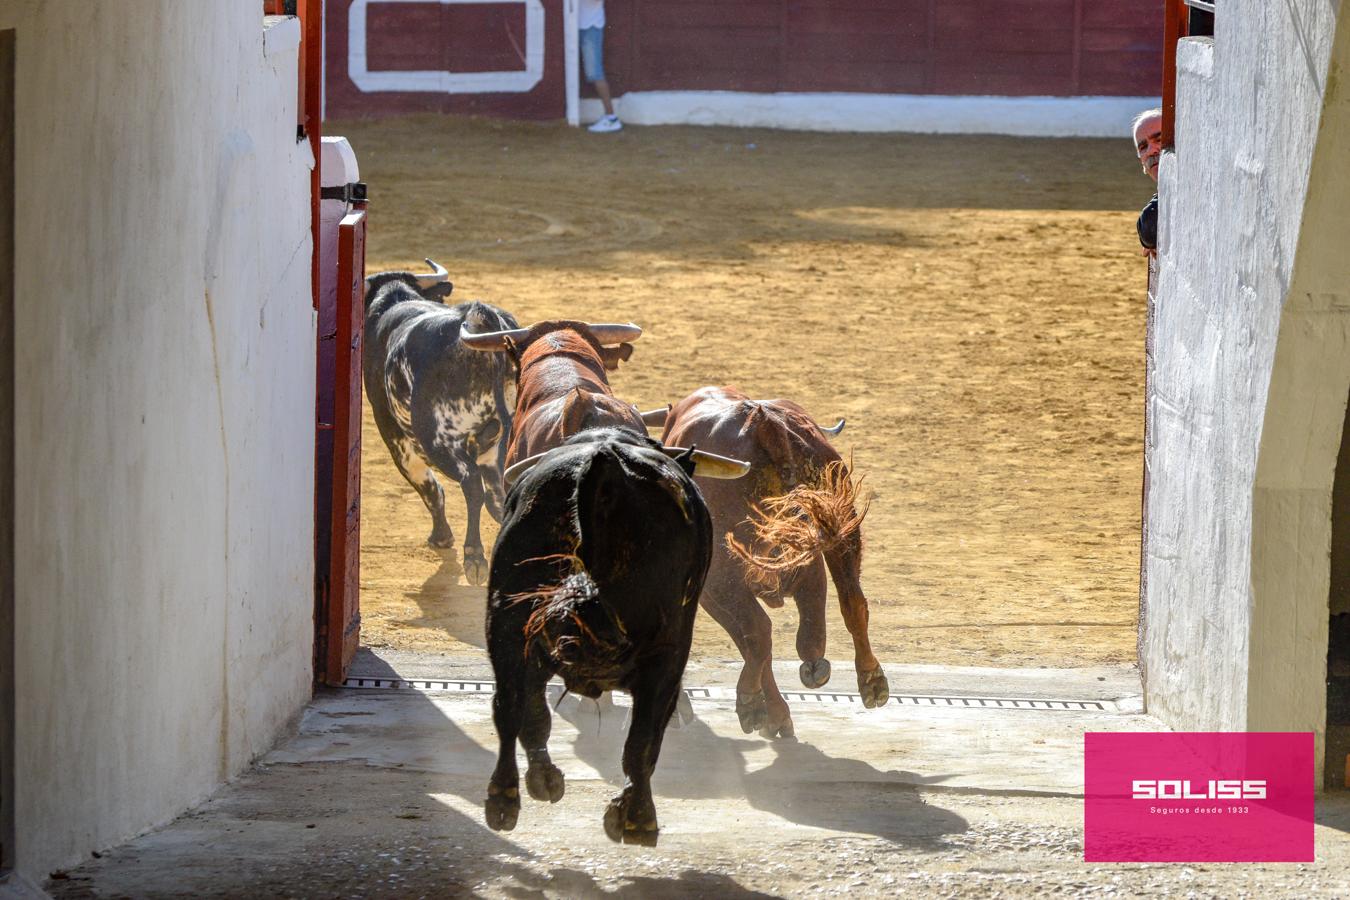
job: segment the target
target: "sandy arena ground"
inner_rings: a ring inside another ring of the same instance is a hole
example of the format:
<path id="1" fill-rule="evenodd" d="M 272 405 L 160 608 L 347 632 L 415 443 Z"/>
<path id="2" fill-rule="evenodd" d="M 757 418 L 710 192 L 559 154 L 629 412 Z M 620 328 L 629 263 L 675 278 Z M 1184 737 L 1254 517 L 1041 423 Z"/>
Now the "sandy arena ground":
<path id="1" fill-rule="evenodd" d="M 480 299 L 505 307 L 525 323 L 551 317 L 638 322 L 646 331 L 631 362 L 611 379 L 617 394 L 647 409 L 672 401 L 705 384 L 735 384 L 754 396 L 796 398 L 824 422 L 849 419 L 837 446 L 855 459 L 875 497 L 865 528 L 864 586 L 872 603 L 872 644 L 882 661 L 1003 666 L 1070 666 L 1133 661 L 1137 610 L 1145 272 L 1132 221 L 1151 191 L 1124 139 L 1107 141 L 954 136 L 835 135 L 713 128 L 636 128 L 604 137 L 560 126 L 415 117 L 386 123 L 334 122 L 326 130 L 351 139 L 372 194 L 368 270 L 412 266 L 428 255 L 448 266 L 459 300 Z M 483 591 L 463 582 L 458 555 L 427 548 L 430 520 L 414 491 L 400 478 L 367 414 L 364 431 L 362 554 L 363 643 L 403 650 L 481 654 Z M 735 648 L 711 618 L 702 616 L 694 656 L 731 661 Z M 795 609 L 773 612 L 779 657 L 792 657 Z M 835 608 L 830 621 L 832 658 L 851 659 L 847 634 Z M 462 541 L 463 497 L 453 483 L 447 491 L 449 520 Z M 490 548 L 496 527 L 485 514 L 484 544 Z"/>

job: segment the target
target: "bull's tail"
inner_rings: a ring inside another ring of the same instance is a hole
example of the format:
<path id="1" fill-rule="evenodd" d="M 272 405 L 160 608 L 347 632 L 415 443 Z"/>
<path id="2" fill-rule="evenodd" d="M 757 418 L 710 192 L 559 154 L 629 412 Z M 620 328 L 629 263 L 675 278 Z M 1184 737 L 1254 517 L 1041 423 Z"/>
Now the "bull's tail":
<path id="1" fill-rule="evenodd" d="M 534 647 L 548 654 L 557 669 L 565 670 L 582 661 L 588 664 L 619 658 L 628 642 L 599 602 L 599 588 L 577 556 L 567 555 L 558 558 L 573 571 L 555 584 L 511 597 L 510 601 L 530 603 L 532 609 L 524 628 L 527 655 Z"/>
<path id="2" fill-rule="evenodd" d="M 863 478 L 854 478 L 852 464 L 837 460 L 830 463 L 813 482 L 796 486 L 785 494 L 763 500 L 756 507 L 750 521 L 754 539 L 747 545 L 728 533 L 726 540 L 729 551 L 745 565 L 747 578 L 753 585 L 764 586 L 776 584 L 782 575 L 810 563 L 817 555 L 854 538 L 859 532 L 871 501 L 864 500 L 860 513 L 858 506 Z"/>

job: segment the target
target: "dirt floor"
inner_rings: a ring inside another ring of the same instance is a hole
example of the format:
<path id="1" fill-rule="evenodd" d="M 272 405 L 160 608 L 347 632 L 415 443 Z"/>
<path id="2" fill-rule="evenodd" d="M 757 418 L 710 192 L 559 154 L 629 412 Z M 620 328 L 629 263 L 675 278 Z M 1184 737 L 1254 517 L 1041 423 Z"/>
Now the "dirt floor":
<path id="1" fill-rule="evenodd" d="M 644 408 L 664 405 L 705 384 L 735 384 L 754 396 L 796 398 L 821 421 L 849 420 L 836 446 L 853 456 L 875 498 L 865 528 L 864 586 L 872 603 L 872 644 L 882 661 L 1007 666 L 1064 666 L 1132 662 L 1135 650 L 1141 469 L 1145 269 L 1134 232 L 1134 216 L 1151 191 L 1125 141 L 948 136 L 836 135 L 694 127 L 636 128 L 604 137 L 560 126 L 433 118 L 333 123 L 326 130 L 350 137 L 372 196 L 368 270 L 413 266 L 429 255 L 448 266 L 459 299 L 482 299 L 510 309 L 523 323 L 553 317 L 636 322 L 646 329 L 632 360 L 611 378 L 618 394 Z M 425 546 L 431 523 L 415 493 L 398 475 L 368 415 L 364 431 L 362 554 L 363 641 L 370 646 L 455 653 L 481 647 L 483 591 L 465 584 L 457 557 Z M 706 615 L 696 631 L 695 657 L 733 660 L 735 647 Z M 773 612 L 779 656 L 791 656 L 796 613 L 790 607 Z M 841 618 L 831 611 L 832 657 L 850 658 Z M 462 541 L 463 497 L 447 491 L 450 521 Z"/>

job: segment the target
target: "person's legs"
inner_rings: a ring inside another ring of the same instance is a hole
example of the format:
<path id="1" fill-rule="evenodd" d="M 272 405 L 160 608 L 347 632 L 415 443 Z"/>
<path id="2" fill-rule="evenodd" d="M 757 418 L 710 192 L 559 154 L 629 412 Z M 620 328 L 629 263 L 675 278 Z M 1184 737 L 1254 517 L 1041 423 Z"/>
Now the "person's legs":
<path id="1" fill-rule="evenodd" d="M 587 81 L 593 84 L 602 102 L 607 120 L 614 117 L 614 109 L 610 90 L 603 67 L 603 28 L 587 28 L 579 30 L 580 45 L 583 67 L 583 73 Z"/>
<path id="2" fill-rule="evenodd" d="M 607 80 L 602 79 L 595 82 L 594 86 L 602 102 L 606 115 L 614 115 L 614 111 L 610 92 Z"/>

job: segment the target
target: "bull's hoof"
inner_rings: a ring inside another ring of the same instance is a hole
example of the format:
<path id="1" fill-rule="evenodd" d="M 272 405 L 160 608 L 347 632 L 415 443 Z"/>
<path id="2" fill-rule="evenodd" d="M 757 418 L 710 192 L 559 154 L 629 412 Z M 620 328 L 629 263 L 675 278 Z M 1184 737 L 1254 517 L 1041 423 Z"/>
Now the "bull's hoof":
<path id="1" fill-rule="evenodd" d="M 545 763 L 541 762 L 530 765 L 526 773 L 526 785 L 529 795 L 537 801 L 548 801 L 554 804 L 563 798 L 565 789 L 565 781 L 563 773 L 551 762 Z"/>
<path id="2" fill-rule="evenodd" d="M 687 694 L 682 688 L 676 697 L 676 709 L 667 726 L 680 729 L 695 720 L 694 710 Z"/>
<path id="3" fill-rule="evenodd" d="M 485 803 L 485 816 L 488 826 L 495 831 L 509 831 L 515 829 L 520 809 L 520 801 L 518 789 L 512 788 L 499 792 L 495 786 L 489 785 L 489 794 Z"/>
<path id="4" fill-rule="evenodd" d="M 767 703 L 766 694 L 762 690 L 753 694 L 737 694 L 736 710 L 743 733 L 748 734 L 752 733 L 766 725 L 768 721 Z"/>
<path id="5" fill-rule="evenodd" d="M 795 741 L 795 727 L 789 718 L 785 723 L 767 723 L 759 729 L 760 736 L 766 739 Z"/>
<path id="6" fill-rule="evenodd" d="M 828 659 L 821 658 L 814 661 L 803 661 L 799 668 L 800 680 L 805 687 L 813 689 L 821 687 L 828 683 L 831 675 L 831 665 Z"/>
<path id="7" fill-rule="evenodd" d="M 608 805 L 605 812 L 603 822 L 606 834 L 613 842 L 653 847 L 657 845 L 659 829 L 654 810 L 649 808 L 644 815 L 633 809 L 627 792 L 613 798 Z"/>
<path id="8" fill-rule="evenodd" d="M 434 528 L 427 540 L 427 545 L 432 548 L 439 549 L 448 549 L 454 547 L 454 536 L 452 531 L 448 527 L 443 530 L 439 528 Z"/>
<path id="9" fill-rule="evenodd" d="M 476 586 L 481 586 L 487 583 L 489 575 L 489 566 L 481 548 L 473 548 L 465 547 L 463 555 L 463 568 L 465 577 L 469 584 Z"/>
<path id="10" fill-rule="evenodd" d="M 885 705 L 889 699 L 889 688 L 888 681 L 882 669 L 878 668 L 871 671 L 858 673 L 858 684 L 863 703 L 866 708 L 875 708 Z"/>

